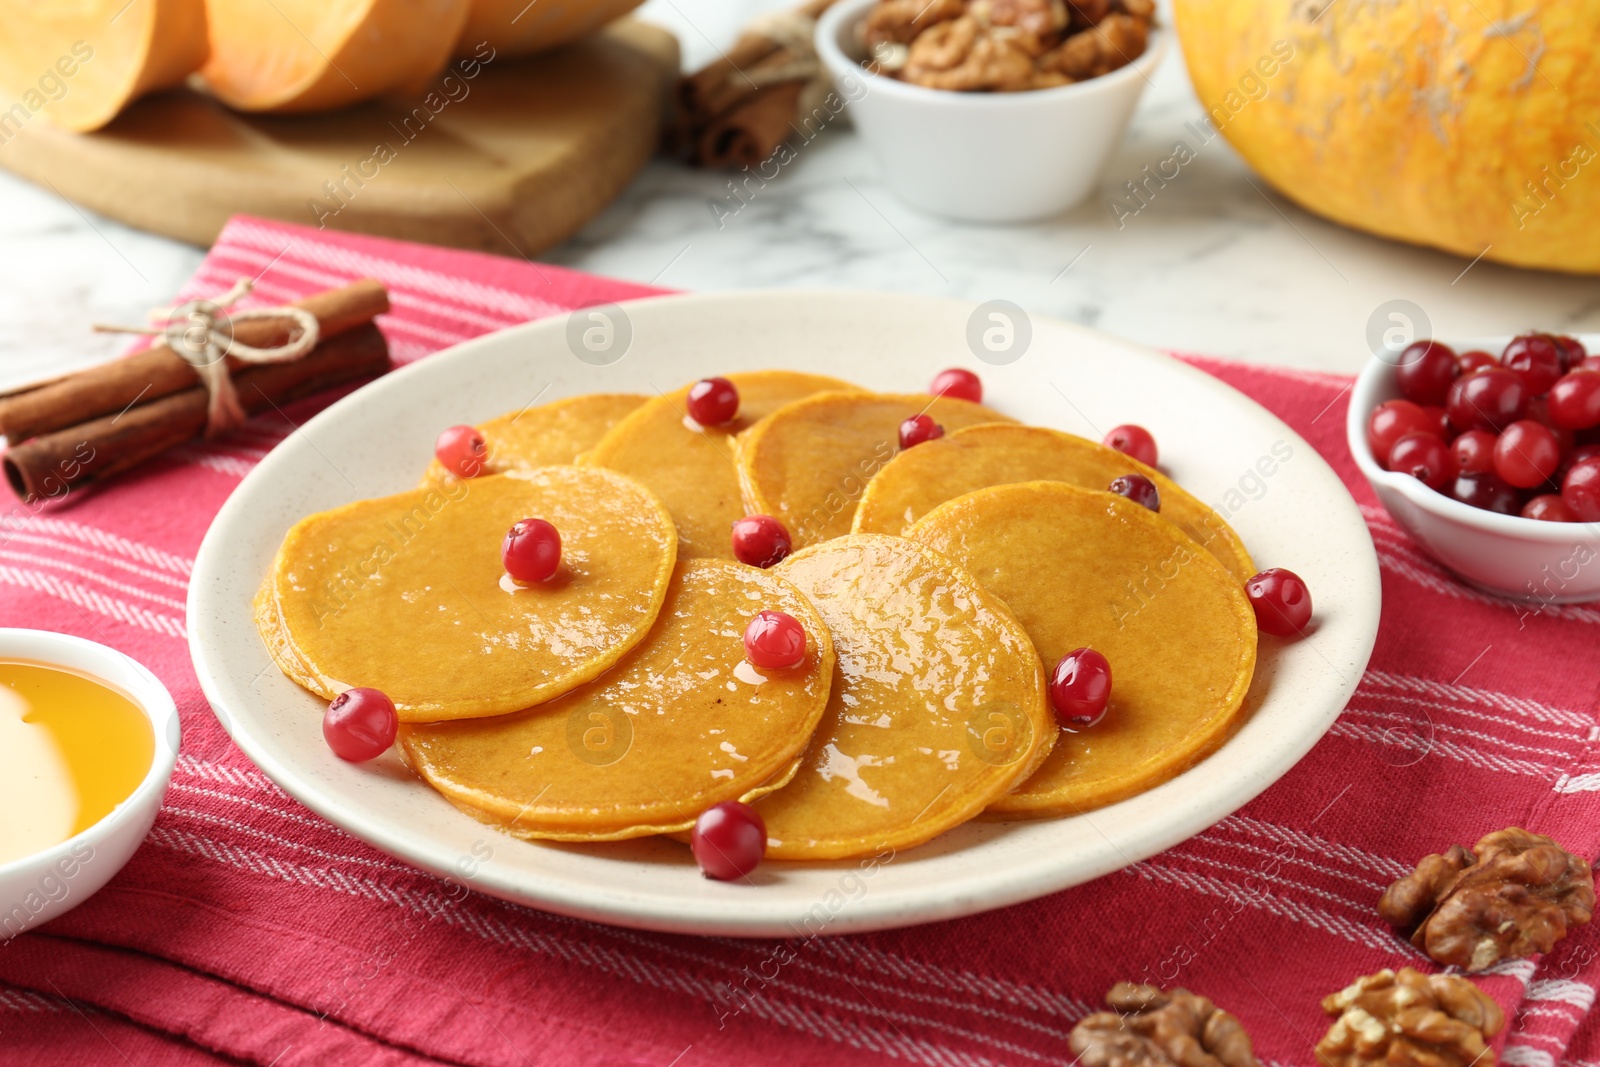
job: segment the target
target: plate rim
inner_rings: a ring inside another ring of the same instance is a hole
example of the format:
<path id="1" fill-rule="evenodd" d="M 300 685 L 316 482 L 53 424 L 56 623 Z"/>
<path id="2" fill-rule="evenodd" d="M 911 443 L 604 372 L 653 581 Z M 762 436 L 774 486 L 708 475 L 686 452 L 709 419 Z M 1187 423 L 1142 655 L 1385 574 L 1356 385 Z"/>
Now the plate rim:
<path id="1" fill-rule="evenodd" d="M 1112 847 L 1118 854 L 1093 865 L 1070 867 L 1049 856 L 1008 867 L 1008 882 L 978 886 L 968 877 L 951 892 L 922 897 L 908 913 L 899 897 L 868 893 L 831 917 L 823 936 L 905 927 L 981 913 L 1027 901 L 1102 877 L 1181 843 L 1230 816 L 1283 778 L 1328 732 L 1363 677 L 1376 641 L 1382 598 L 1377 552 L 1358 505 L 1332 467 L 1311 444 L 1258 401 L 1218 378 L 1167 353 L 1066 320 L 1029 313 L 1035 321 L 1157 360 L 1178 374 L 1227 391 L 1269 420 L 1340 489 L 1332 505 L 1363 531 L 1366 567 L 1353 576 L 1370 596 L 1353 597 L 1371 606 L 1351 663 L 1358 668 L 1329 688 L 1331 709 L 1319 729 L 1306 732 L 1249 769 L 1260 780 L 1233 792 L 1233 801 L 1202 809 L 1189 805 L 1164 824 L 1141 828 Z M 223 670 L 213 671 L 203 626 L 194 625 L 198 603 L 203 603 L 226 530 L 237 522 L 257 486 L 270 482 L 295 436 L 344 418 L 346 412 L 369 402 L 367 390 L 399 387 L 386 384 L 440 371 L 431 370 L 527 333 L 562 330 L 568 311 L 521 323 L 449 346 L 396 368 L 327 406 L 281 441 L 235 486 L 209 525 L 197 551 L 185 611 L 191 660 L 208 706 L 236 745 L 278 788 L 337 827 L 387 855 L 436 877 L 461 883 L 461 872 L 428 854 L 426 841 L 359 824 L 363 816 L 346 812 L 248 732 L 237 726 L 221 693 Z M 485 867 L 467 881 L 468 887 L 500 899 L 560 915 L 623 927 L 663 932 L 742 937 L 795 936 L 794 914 L 715 914 L 719 902 L 709 901 L 706 915 L 686 915 L 677 901 L 618 893 L 601 884 L 572 890 L 562 881 L 510 884 Z M 928 294 L 809 289 L 763 289 L 654 295 L 600 304 L 628 310 L 647 305 L 784 300 L 800 305 L 866 300 L 972 311 L 983 302 Z M 1165 784 L 1170 784 L 1222 753 L 1235 734 L 1222 746 Z M 797 867 L 839 868 L 839 864 L 792 864 Z"/>

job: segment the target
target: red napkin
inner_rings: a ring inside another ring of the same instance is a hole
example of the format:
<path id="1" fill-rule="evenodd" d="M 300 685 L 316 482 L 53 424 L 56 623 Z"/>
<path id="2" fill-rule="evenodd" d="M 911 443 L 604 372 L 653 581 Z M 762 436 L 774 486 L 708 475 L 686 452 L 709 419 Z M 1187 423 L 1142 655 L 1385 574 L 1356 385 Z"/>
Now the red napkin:
<path id="1" fill-rule="evenodd" d="M 1347 457 L 1342 430 L 1348 378 L 1192 360 L 1267 405 L 1319 448 L 1362 503 L 1382 560 L 1385 603 L 1377 653 L 1350 706 L 1315 750 L 1259 800 L 1187 843 L 1091 884 L 985 915 L 898 931 L 796 942 L 779 967 L 776 943 L 638 933 L 544 914 L 474 894 L 455 902 L 441 883 L 347 836 L 287 797 L 237 751 L 209 712 L 191 669 L 184 633 L 184 592 L 193 554 L 214 512 L 243 475 L 292 426 L 274 415 L 220 444 L 195 444 L 45 512 L 16 506 L 0 522 L 0 620 L 84 635 L 121 649 L 154 669 L 177 698 L 186 734 L 173 785 L 150 838 L 118 877 L 75 911 L 0 948 L 0 1063 L 324 1064 L 639 1065 L 906 1063 L 944 1065 L 1072 1063 L 1066 1034 L 1117 979 L 1144 980 L 1201 990 L 1241 1017 L 1270 1067 L 1314 1064 L 1311 1047 L 1326 1028 L 1319 998 L 1380 967 L 1432 966 L 1376 917 L 1380 890 L 1424 854 L 1512 824 L 1551 834 L 1590 859 L 1600 843 L 1600 607 L 1525 609 L 1464 587 L 1417 550 L 1379 508 Z M 239 275 L 261 275 L 255 300 L 274 304 L 370 274 L 390 285 L 395 311 L 379 321 L 401 362 L 518 321 L 654 291 L 550 266 L 238 218 L 228 226 L 184 297 L 225 291 Z M 1496 1052 L 1513 1067 L 1597 1067 L 1600 1031 L 1590 1014 L 1600 976 L 1600 931 L 1586 927 L 1545 958 L 1504 964 L 1478 979 L 1511 1020 Z M 331 397 L 286 411 L 299 423 Z"/>

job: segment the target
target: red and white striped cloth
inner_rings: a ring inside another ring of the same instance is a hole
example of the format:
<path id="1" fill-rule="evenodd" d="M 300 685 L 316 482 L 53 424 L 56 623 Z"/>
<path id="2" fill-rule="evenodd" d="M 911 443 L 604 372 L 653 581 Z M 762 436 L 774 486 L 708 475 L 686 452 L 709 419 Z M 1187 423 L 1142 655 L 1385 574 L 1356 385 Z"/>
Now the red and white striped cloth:
<path id="1" fill-rule="evenodd" d="M 279 417 L 260 417 L 225 443 L 192 445 L 46 512 L 13 507 L 0 523 L 0 622 L 79 633 L 119 648 L 153 668 L 177 697 L 186 737 L 171 791 L 149 840 L 111 885 L 71 913 L 0 948 L 0 1063 L 322 1064 L 639 1065 L 914 1063 L 930 1065 L 1071 1064 L 1066 1035 L 1116 979 L 1144 979 L 1201 990 L 1243 1018 L 1269 1067 L 1313 1067 L 1312 1045 L 1326 1027 L 1318 999 L 1362 973 L 1425 961 L 1376 917 L 1380 890 L 1423 854 L 1513 823 L 1551 834 L 1592 860 L 1600 842 L 1600 606 L 1528 612 L 1460 585 L 1414 547 L 1378 507 L 1348 458 L 1341 435 L 1347 379 L 1194 360 L 1283 416 L 1333 463 L 1362 504 L 1382 558 L 1385 604 L 1376 657 L 1349 707 L 1322 743 L 1262 798 L 1189 842 L 1085 886 L 983 916 L 886 933 L 812 940 L 776 968 L 774 943 L 647 934 L 562 918 L 478 896 L 443 901 L 441 883 L 350 838 L 284 795 L 231 745 L 201 697 L 185 647 L 184 594 L 193 554 L 213 514 L 240 478 L 291 427 Z M 369 274 L 390 285 L 395 311 L 380 321 L 400 362 L 525 319 L 650 291 L 545 265 L 235 219 L 184 296 L 224 291 L 238 276 L 262 274 L 254 300 L 276 303 Z M 1587 927 L 1546 958 L 1506 963 L 1479 980 L 1511 1020 L 1497 1051 L 1513 1067 L 1600 1067 L 1600 1026 L 1591 1010 L 1600 981 L 1600 929 Z M 758 992 L 742 1011 L 718 1023 L 735 984 Z M 286 413 L 303 421 L 328 397 Z"/>

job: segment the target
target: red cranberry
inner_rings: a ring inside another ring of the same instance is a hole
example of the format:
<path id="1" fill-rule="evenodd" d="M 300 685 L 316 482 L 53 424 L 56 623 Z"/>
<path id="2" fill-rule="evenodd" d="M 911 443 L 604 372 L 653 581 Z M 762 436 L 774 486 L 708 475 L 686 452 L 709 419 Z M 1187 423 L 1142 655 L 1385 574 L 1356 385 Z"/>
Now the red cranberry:
<path id="1" fill-rule="evenodd" d="M 1457 500 L 1477 508 L 1510 515 L 1519 514 L 1523 496 L 1515 489 L 1492 472 L 1473 474 L 1466 473 L 1458 474 L 1450 490 L 1450 495 Z"/>
<path id="2" fill-rule="evenodd" d="M 1563 480 L 1572 467 L 1592 457 L 1600 457 L 1600 444 L 1590 444 L 1576 447 L 1564 455 L 1562 465 L 1558 471 L 1558 479 Z"/>
<path id="3" fill-rule="evenodd" d="M 1600 355 L 1588 355 L 1573 369 L 1589 370 L 1600 371 Z"/>
<path id="4" fill-rule="evenodd" d="M 1155 512 L 1160 512 L 1160 498 L 1158 488 L 1145 476 L 1137 474 L 1128 474 L 1116 478 L 1110 483 L 1109 491 L 1125 497 Z"/>
<path id="5" fill-rule="evenodd" d="M 720 376 L 697 381 L 691 386 L 686 399 L 686 407 L 691 418 L 702 426 L 719 426 L 733 421 L 738 413 L 740 400 L 737 388 L 727 379 Z"/>
<path id="6" fill-rule="evenodd" d="M 899 428 L 899 444 L 902 451 L 924 442 L 940 438 L 944 435 L 944 428 L 934 421 L 932 417 L 926 414 L 918 414 L 909 417 L 902 421 Z"/>
<path id="7" fill-rule="evenodd" d="M 706 810 L 698 817 L 690 837 L 691 850 L 704 876 L 715 880 L 731 881 L 748 875 L 756 869 L 764 856 L 767 845 L 767 831 L 761 815 L 749 805 L 736 801 L 725 801 Z"/>
<path id="8" fill-rule="evenodd" d="M 330 703 L 325 713 L 322 726 L 323 735 L 329 747 L 339 758 L 352 762 L 366 762 L 383 754 L 394 743 L 398 728 L 398 717 L 393 703 L 381 690 L 363 687 L 345 690 Z"/>
<path id="9" fill-rule="evenodd" d="M 1367 430 L 1368 442 L 1378 463 L 1387 467 L 1389 451 L 1398 439 L 1411 433 L 1432 431 L 1431 419 L 1422 408 L 1408 400 L 1391 400 L 1379 405 L 1369 418 Z"/>
<path id="10" fill-rule="evenodd" d="M 1280 568 L 1271 568 L 1255 575 L 1246 582 L 1245 590 L 1255 613 L 1259 630 L 1276 636 L 1287 637 L 1299 634 L 1310 621 L 1312 614 L 1312 599 L 1306 584 L 1296 573 Z"/>
<path id="11" fill-rule="evenodd" d="M 1494 448 L 1498 439 L 1495 434 L 1482 430 L 1469 430 L 1456 437 L 1452 443 L 1452 451 L 1459 472 L 1476 474 L 1493 472 L 1494 468 Z"/>
<path id="12" fill-rule="evenodd" d="M 1561 499 L 1580 522 L 1600 522 L 1600 457 L 1589 457 L 1577 463 L 1568 471 L 1563 483 Z"/>
<path id="13" fill-rule="evenodd" d="M 1400 389 L 1406 398 L 1420 405 L 1442 405 L 1451 383 L 1462 373 L 1456 354 L 1450 347 L 1434 341 L 1417 341 L 1401 353 L 1396 369 L 1396 376 Z"/>
<path id="14" fill-rule="evenodd" d="M 1528 489 L 1548 481 L 1560 465 L 1561 450 L 1555 434 L 1546 426 L 1531 420 L 1522 420 L 1509 425 L 1497 441 L 1494 452 L 1495 470 L 1499 477 L 1514 487 Z"/>
<path id="15" fill-rule="evenodd" d="M 1560 495 L 1549 493 L 1533 497 L 1523 507 L 1520 513 L 1522 517 L 1541 521 L 1570 522 L 1577 521 L 1577 517 L 1565 503 Z"/>
<path id="16" fill-rule="evenodd" d="M 1587 356 L 1585 346 L 1575 338 L 1568 335 L 1551 335 L 1551 340 L 1556 346 L 1561 357 L 1563 370 L 1569 371 L 1582 363 Z"/>
<path id="17" fill-rule="evenodd" d="M 950 368 L 939 373 L 932 381 L 928 392 L 937 396 L 947 396 L 981 404 L 983 391 L 981 381 L 977 375 L 970 371 L 960 368 Z"/>
<path id="18" fill-rule="evenodd" d="M 1557 426 L 1550 414 L 1548 394 L 1530 398 L 1524 419 L 1533 421 L 1550 430 L 1555 437 L 1561 454 L 1565 454 L 1571 450 L 1575 441 L 1575 431 Z"/>
<path id="19" fill-rule="evenodd" d="M 753 515 L 736 520 L 732 525 L 731 542 L 735 556 L 741 563 L 766 569 L 780 562 L 790 554 L 792 547 L 790 535 L 778 520 L 768 515 Z"/>
<path id="20" fill-rule="evenodd" d="M 552 524 L 542 519 L 530 518 L 518 521 L 508 532 L 502 544 L 502 560 L 505 571 L 517 582 L 527 584 L 545 581 L 556 573 L 561 560 L 561 544 L 559 532 Z"/>
<path id="21" fill-rule="evenodd" d="M 1100 723 L 1106 714 L 1112 687 L 1112 671 L 1106 658 L 1095 649 L 1084 647 L 1067 653 L 1058 662 L 1052 672 L 1049 687 L 1050 700 L 1061 727 L 1070 730 L 1088 729 Z"/>
<path id="22" fill-rule="evenodd" d="M 1432 489 L 1443 491 L 1455 476 L 1456 467 L 1450 447 L 1439 437 L 1430 433 L 1418 432 L 1404 435 L 1390 448 L 1388 470 L 1412 475 Z"/>
<path id="23" fill-rule="evenodd" d="M 1526 334 L 1513 339 L 1504 350 L 1500 361 L 1503 367 L 1519 375 L 1531 396 L 1545 393 L 1563 372 L 1561 353 L 1551 338 L 1541 334 Z"/>
<path id="24" fill-rule="evenodd" d="M 1505 368 L 1490 368 L 1459 379 L 1451 386 L 1446 405 L 1451 423 L 1462 429 L 1481 429 L 1499 432 L 1525 415 L 1529 393 L 1520 376 Z"/>
<path id="25" fill-rule="evenodd" d="M 760 669 L 779 670 L 799 666 L 805 659 L 807 642 L 804 628 L 798 620 L 782 611 L 762 610 L 749 622 L 744 633 L 746 657 L 752 665 Z"/>
<path id="26" fill-rule="evenodd" d="M 1115 427 L 1107 433 L 1102 443 L 1151 467 L 1157 466 L 1158 450 L 1155 440 L 1149 431 L 1138 425 L 1126 424 Z"/>
<path id="27" fill-rule="evenodd" d="M 1461 376 L 1466 376 L 1488 368 L 1499 366 L 1498 361 L 1490 353 L 1480 350 L 1472 350 L 1460 354 L 1457 359 L 1461 369 Z"/>
<path id="28" fill-rule="evenodd" d="M 1429 421 L 1428 432 L 1434 433 L 1448 443 L 1452 440 L 1456 434 L 1454 427 L 1450 424 L 1446 410 L 1441 406 L 1428 405 L 1421 408 Z"/>
<path id="29" fill-rule="evenodd" d="M 436 440 L 435 457 L 446 470 L 460 478 L 472 478 L 483 472 L 487 452 L 485 438 L 477 428 L 467 425 L 457 425 L 444 430 Z"/>
<path id="30" fill-rule="evenodd" d="M 1600 373 L 1586 370 L 1578 370 L 1564 376 L 1551 387 L 1548 398 L 1549 417 L 1556 426 L 1568 429 L 1586 429 L 1600 424 Z"/>

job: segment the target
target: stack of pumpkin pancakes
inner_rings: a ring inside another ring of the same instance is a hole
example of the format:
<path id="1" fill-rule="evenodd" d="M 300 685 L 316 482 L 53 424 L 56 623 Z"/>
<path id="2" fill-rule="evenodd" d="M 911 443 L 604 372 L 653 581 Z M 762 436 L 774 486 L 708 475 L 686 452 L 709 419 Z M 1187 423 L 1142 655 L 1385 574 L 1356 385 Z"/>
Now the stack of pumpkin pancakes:
<path id="1" fill-rule="evenodd" d="M 968 819 L 1068 816 L 1128 797 L 1169 779 L 1217 747 L 1238 724 L 1256 660 L 1257 626 L 1242 585 L 1256 570 L 1238 537 L 1212 510 L 1154 469 L 1090 440 L 1017 422 L 965 399 L 871 393 L 830 377 L 773 371 L 729 375 L 741 398 L 736 420 L 704 428 L 685 416 L 687 388 L 653 398 L 608 394 L 571 397 L 484 423 L 485 474 L 460 480 L 435 463 L 416 489 L 310 516 L 289 531 L 256 601 L 256 620 L 275 663 L 298 684 L 328 699 L 355 685 L 382 689 L 398 708 L 402 755 L 419 776 L 464 812 L 524 839 L 603 841 L 688 831 L 701 811 L 729 799 L 753 804 L 769 828 L 768 858 L 823 861 L 913 847 Z M 1088 645 L 1108 657 L 1116 678 L 1104 721 L 1079 733 L 1059 728 L 1048 702 L 1045 671 L 1068 651 Z M 551 581 L 523 587 L 505 576 L 499 551 L 508 527 L 527 516 L 549 520 L 562 535 L 562 567 Z M 794 616 L 807 631 L 806 658 L 792 669 L 758 670 L 747 661 L 742 636 L 751 617 L 769 608 Z M 747 513 L 773 515 L 790 531 L 795 553 L 766 571 L 734 561 L 729 526 Z M 1160 489 L 1159 514 L 1106 489 L 1116 476 L 1141 473 Z M 902 419 L 927 412 L 946 434 L 901 452 L 895 443 Z"/>

